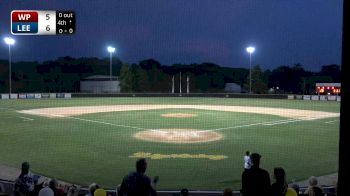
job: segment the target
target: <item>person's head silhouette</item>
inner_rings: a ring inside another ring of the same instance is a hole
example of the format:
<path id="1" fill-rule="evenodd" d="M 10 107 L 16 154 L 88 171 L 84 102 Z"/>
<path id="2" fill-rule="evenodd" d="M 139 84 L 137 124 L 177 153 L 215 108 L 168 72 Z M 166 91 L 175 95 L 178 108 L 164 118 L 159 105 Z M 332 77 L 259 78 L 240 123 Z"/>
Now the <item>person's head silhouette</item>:
<path id="1" fill-rule="evenodd" d="M 136 164 L 136 168 L 137 172 L 141 173 L 145 173 L 145 172 L 147 168 L 147 163 L 145 158 L 140 158 L 142 159 L 137 160 Z"/>
<path id="2" fill-rule="evenodd" d="M 253 166 L 253 167 L 258 168 L 260 164 L 260 161 L 261 155 L 257 153 L 252 153 L 250 156 Z"/>
<path id="3" fill-rule="evenodd" d="M 21 168 L 21 170 L 23 174 L 27 174 L 29 171 L 30 166 L 28 162 L 23 162 Z"/>

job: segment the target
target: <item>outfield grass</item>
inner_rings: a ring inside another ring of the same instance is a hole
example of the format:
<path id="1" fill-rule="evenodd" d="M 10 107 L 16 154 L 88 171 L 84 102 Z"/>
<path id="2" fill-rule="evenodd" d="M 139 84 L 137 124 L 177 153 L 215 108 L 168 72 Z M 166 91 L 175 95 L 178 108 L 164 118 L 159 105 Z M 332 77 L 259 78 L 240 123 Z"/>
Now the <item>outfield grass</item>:
<path id="1" fill-rule="evenodd" d="M 175 109 L 100 113 L 77 116 L 87 121 L 70 118 L 50 118 L 16 113 L 16 110 L 49 107 L 59 107 L 97 105 L 132 104 L 182 104 L 229 105 L 289 108 L 335 112 L 339 112 L 339 102 L 289 100 L 253 99 L 208 98 L 81 98 L 65 100 L 0 100 L 0 164 L 18 167 L 22 161 L 26 160 L 30 162 L 33 170 L 37 173 L 84 185 L 96 182 L 108 188 L 113 188 L 120 183 L 123 176 L 133 169 L 136 158 L 130 158 L 134 153 L 143 152 L 165 154 L 193 154 L 224 155 L 228 158 L 221 160 L 197 159 L 150 159 L 147 174 L 151 176 L 160 175 L 158 189 L 178 189 L 184 187 L 194 189 L 207 190 L 222 189 L 229 186 L 239 191 L 241 174 L 243 170 L 243 156 L 246 149 L 263 155 L 262 166 L 271 173 L 276 166 L 280 166 L 286 169 L 288 179 L 302 180 L 307 178 L 311 175 L 322 175 L 337 172 L 338 166 L 338 149 L 339 125 L 338 118 L 332 118 L 309 121 L 302 121 L 271 126 L 253 126 L 241 127 L 237 126 L 285 119 L 279 116 L 256 114 L 188 109 Z M 235 128 L 216 131 L 225 137 L 221 140 L 207 143 L 185 144 L 176 144 L 152 142 L 138 140 L 132 137 L 138 130 L 127 127 L 111 126 L 111 124 L 153 129 L 165 128 L 212 129 L 231 127 Z M 159 116 L 165 113 L 194 113 L 199 116 L 192 118 L 163 118 Z M 35 120 L 27 121 L 18 117 L 27 117 Z M 106 124 L 94 123 L 95 120 Z"/>

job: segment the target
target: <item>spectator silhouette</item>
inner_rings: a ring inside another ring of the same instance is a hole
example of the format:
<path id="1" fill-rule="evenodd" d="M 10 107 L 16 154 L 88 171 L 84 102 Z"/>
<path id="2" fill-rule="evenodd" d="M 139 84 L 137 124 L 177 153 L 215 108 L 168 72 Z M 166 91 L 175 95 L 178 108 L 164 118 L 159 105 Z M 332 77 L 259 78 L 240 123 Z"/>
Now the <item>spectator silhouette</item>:
<path id="1" fill-rule="evenodd" d="M 67 196 L 78 196 L 79 194 L 79 190 L 80 192 L 79 188 L 74 185 L 71 185 L 68 190 L 67 192 Z"/>
<path id="2" fill-rule="evenodd" d="M 233 190 L 229 188 L 225 188 L 227 189 L 224 189 L 222 196 L 234 196 L 233 191 Z"/>
<path id="3" fill-rule="evenodd" d="M 245 170 L 250 169 L 252 164 L 251 161 L 250 156 L 250 152 L 248 151 L 246 151 L 246 153 L 244 157 L 244 168 Z"/>
<path id="4" fill-rule="evenodd" d="M 253 153 L 250 157 L 252 162 L 252 166 L 249 170 L 245 170 L 242 175 L 242 187 L 241 192 L 242 192 L 244 196 L 246 196 L 267 195 L 265 196 L 271 195 L 271 185 L 269 173 L 265 170 L 260 168 L 260 161 L 261 155 L 257 153 Z"/>
<path id="5" fill-rule="evenodd" d="M 144 174 L 145 173 L 147 168 L 147 164 L 146 159 L 142 158 L 136 161 L 136 172 L 132 172 L 128 175 L 123 178 L 118 195 L 137 196 L 154 196 L 158 194 L 156 192 L 152 185 L 151 180 L 149 177 Z"/>
<path id="6" fill-rule="evenodd" d="M 291 188 L 287 188 L 287 192 L 286 192 L 285 196 L 298 196 L 298 193 L 294 190 L 296 189 Z"/>
<path id="7" fill-rule="evenodd" d="M 310 195 L 308 196 L 323 196 L 324 194 L 322 189 L 318 186 L 318 182 L 316 177 L 312 176 L 309 179 L 309 185 L 308 189 L 303 193 Z"/>
<path id="8" fill-rule="evenodd" d="M 30 166 L 28 162 L 23 162 L 21 166 L 21 172 L 19 176 L 15 181 L 14 190 L 14 195 L 16 196 L 20 196 L 33 195 L 34 190 L 36 183 L 37 185 L 38 176 L 33 175 L 30 171 Z"/>
<path id="9" fill-rule="evenodd" d="M 95 190 L 94 195 L 95 196 L 107 196 L 107 192 L 103 189 L 101 188 L 99 188 Z"/>
<path id="10" fill-rule="evenodd" d="M 57 180 L 53 179 L 52 179 L 49 181 L 49 185 L 45 187 L 40 190 L 38 196 L 55 196 L 55 194 L 58 184 Z"/>
<path id="11" fill-rule="evenodd" d="M 96 189 L 100 188 L 98 184 L 94 183 L 93 183 L 89 185 L 89 193 L 88 193 L 84 196 L 94 196 L 94 193 Z"/>
<path id="12" fill-rule="evenodd" d="M 299 194 L 300 190 L 300 188 L 298 184 L 294 182 L 293 183 L 291 186 L 291 188 L 295 190 L 295 192 Z"/>
<path id="13" fill-rule="evenodd" d="M 182 190 L 181 188 L 180 195 L 181 196 L 188 196 L 189 194 L 189 190 L 185 188 L 183 188 Z"/>
<path id="14" fill-rule="evenodd" d="M 277 168 L 274 168 L 274 177 L 276 181 L 272 184 L 271 189 L 272 187 L 272 195 L 275 196 L 285 196 L 288 188 L 288 184 L 286 182 L 286 177 L 284 169 L 279 167 L 275 167 Z"/>

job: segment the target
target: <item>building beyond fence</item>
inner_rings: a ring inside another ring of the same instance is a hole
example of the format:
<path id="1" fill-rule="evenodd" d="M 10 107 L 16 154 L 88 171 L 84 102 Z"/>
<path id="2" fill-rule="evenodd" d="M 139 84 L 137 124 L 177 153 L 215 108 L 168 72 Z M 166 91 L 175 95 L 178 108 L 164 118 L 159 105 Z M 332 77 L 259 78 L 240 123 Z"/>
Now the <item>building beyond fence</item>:
<path id="1" fill-rule="evenodd" d="M 80 91 L 84 93 L 119 93 L 120 91 L 120 82 L 118 77 L 114 76 L 113 75 L 111 79 L 110 76 L 98 75 L 94 75 L 96 76 L 90 76 L 85 78 L 81 81 L 80 82 Z"/>

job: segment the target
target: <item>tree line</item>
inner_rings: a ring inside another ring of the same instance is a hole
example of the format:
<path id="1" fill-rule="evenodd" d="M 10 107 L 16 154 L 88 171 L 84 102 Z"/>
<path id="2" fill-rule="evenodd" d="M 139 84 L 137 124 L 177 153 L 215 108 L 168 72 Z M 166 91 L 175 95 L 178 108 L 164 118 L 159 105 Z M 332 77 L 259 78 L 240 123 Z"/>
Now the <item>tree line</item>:
<path id="1" fill-rule="evenodd" d="M 175 84 L 175 92 L 178 93 L 180 84 L 180 71 L 182 76 L 182 88 L 184 93 L 186 86 L 186 78 L 189 77 L 190 83 L 190 92 L 198 92 L 215 93 L 224 92 L 226 83 L 236 83 L 242 87 L 242 92 L 249 92 L 249 84 L 250 78 L 249 69 L 245 68 L 240 68 L 224 67 L 213 63 L 164 65 L 153 59 L 149 59 L 143 60 L 138 63 L 128 64 L 116 58 L 113 61 L 113 76 L 119 76 L 121 92 L 146 92 L 169 93 L 172 89 L 172 81 L 174 77 Z M 30 62 L 24 61 L 12 63 L 12 86 L 13 92 L 80 92 L 80 81 L 89 76 L 96 75 L 109 75 L 109 59 L 61 57 L 55 60 L 42 62 Z M 315 89 L 315 83 L 320 82 L 340 82 L 340 66 L 333 64 L 320 66 L 322 70 L 314 72 L 305 70 L 301 64 L 297 64 L 290 66 L 282 65 L 274 69 L 263 70 L 260 65 L 253 66 L 251 72 L 252 92 L 259 94 L 271 93 L 271 89 L 275 93 L 313 94 Z M 0 92 L 4 93 L 8 92 L 9 80 L 9 69 L 7 60 L 0 60 Z"/>

